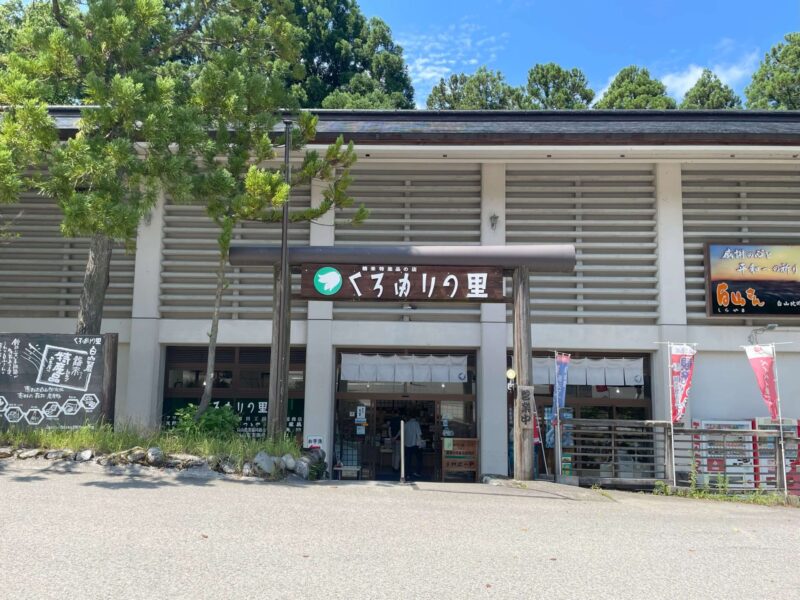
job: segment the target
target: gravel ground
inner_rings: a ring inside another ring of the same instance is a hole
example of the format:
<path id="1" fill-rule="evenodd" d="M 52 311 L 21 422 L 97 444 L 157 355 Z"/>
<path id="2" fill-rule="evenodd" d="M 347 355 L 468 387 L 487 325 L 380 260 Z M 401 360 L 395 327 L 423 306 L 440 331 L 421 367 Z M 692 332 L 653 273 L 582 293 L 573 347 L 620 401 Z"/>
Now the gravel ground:
<path id="1" fill-rule="evenodd" d="M 795 598 L 800 588 L 800 510 L 579 489 L 540 482 L 520 490 L 501 486 L 422 483 L 406 486 L 365 482 L 271 483 L 226 477 L 204 471 L 175 474 L 147 468 L 111 471 L 92 464 L 1 460 L 0 469 L 0 598 L 434 598 L 634 598 Z"/>

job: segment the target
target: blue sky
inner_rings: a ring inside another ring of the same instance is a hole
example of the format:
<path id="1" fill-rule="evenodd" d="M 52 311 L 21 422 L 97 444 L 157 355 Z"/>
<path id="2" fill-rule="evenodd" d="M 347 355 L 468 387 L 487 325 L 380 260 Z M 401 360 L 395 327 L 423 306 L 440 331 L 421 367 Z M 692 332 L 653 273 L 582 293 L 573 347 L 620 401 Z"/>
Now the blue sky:
<path id="1" fill-rule="evenodd" d="M 524 84 L 530 65 L 555 61 L 565 67 L 582 69 L 598 96 L 620 69 L 631 64 L 647 67 L 652 75 L 666 83 L 670 94 L 679 100 L 695 81 L 704 67 L 710 68 L 741 95 L 765 53 L 787 33 L 800 30 L 800 0 L 606 0 L 387 0 L 359 0 L 365 15 L 381 17 L 391 27 L 395 40 L 402 45 L 415 88 L 416 103 L 422 107 L 432 86 L 451 73 L 472 72 L 482 65 L 502 71 L 512 85 Z"/>

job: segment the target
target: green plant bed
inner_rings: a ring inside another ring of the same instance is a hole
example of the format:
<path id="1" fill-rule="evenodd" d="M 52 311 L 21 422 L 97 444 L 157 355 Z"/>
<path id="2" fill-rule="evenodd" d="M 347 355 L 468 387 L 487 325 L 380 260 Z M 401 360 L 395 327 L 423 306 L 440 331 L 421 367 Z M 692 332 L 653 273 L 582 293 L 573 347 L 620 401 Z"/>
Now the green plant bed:
<path id="1" fill-rule="evenodd" d="M 185 415 L 176 428 L 151 434 L 144 434 L 133 428 L 113 427 L 109 424 L 96 426 L 88 425 L 73 430 L 49 429 L 12 428 L 0 431 L 0 446 L 12 446 L 16 448 L 69 449 L 76 450 L 91 449 L 97 454 L 109 454 L 137 447 L 147 448 L 158 447 L 166 454 L 184 453 L 204 457 L 212 456 L 225 458 L 240 470 L 244 462 L 252 461 L 256 454 L 263 451 L 272 456 L 281 456 L 289 454 L 296 458 L 300 456 L 300 448 L 296 441 L 287 437 L 280 439 L 252 439 L 234 433 L 239 420 L 234 421 L 221 409 L 211 409 L 196 423 L 191 415 L 188 422 Z"/>
<path id="2" fill-rule="evenodd" d="M 672 496 L 686 498 L 703 499 L 728 502 L 734 502 L 772 506 L 789 506 L 800 507 L 800 499 L 796 496 L 785 497 L 783 493 L 771 491 L 769 492 L 757 490 L 744 493 L 732 493 L 726 488 L 722 490 L 711 489 L 707 487 L 699 488 L 695 487 L 681 488 L 674 488 L 661 481 L 656 481 L 653 493 L 659 495 Z"/>

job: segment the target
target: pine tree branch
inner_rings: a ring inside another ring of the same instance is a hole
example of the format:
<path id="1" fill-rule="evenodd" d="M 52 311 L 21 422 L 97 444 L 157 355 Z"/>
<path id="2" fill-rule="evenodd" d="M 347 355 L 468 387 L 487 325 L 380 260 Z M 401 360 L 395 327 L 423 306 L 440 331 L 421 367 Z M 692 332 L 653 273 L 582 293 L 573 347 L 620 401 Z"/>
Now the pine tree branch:
<path id="1" fill-rule="evenodd" d="M 217 6 L 217 0 L 212 0 L 208 2 L 203 10 L 199 10 L 195 17 L 194 21 L 166 43 L 174 49 L 178 49 L 183 43 L 189 40 L 194 34 L 200 30 L 208 14 Z M 147 52 L 147 56 L 151 58 L 159 55 L 167 44 L 159 44 L 154 46 Z"/>
<path id="2" fill-rule="evenodd" d="M 55 20 L 61 27 L 66 29 L 68 26 L 68 22 L 61 9 L 60 4 L 58 0 L 52 0 L 52 13 Z"/>

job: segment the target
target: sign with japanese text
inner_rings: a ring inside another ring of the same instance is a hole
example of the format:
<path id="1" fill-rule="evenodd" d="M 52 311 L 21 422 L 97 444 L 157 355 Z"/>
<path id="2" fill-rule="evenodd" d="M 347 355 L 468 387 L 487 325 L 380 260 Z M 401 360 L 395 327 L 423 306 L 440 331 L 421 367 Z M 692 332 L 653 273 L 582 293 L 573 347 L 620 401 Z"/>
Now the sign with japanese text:
<path id="1" fill-rule="evenodd" d="M 669 344 L 669 357 L 670 361 L 669 368 L 671 403 L 671 417 L 673 423 L 682 421 L 685 414 L 692 380 L 696 350 L 692 345 L 684 344 Z"/>
<path id="2" fill-rule="evenodd" d="M 241 419 L 236 432 L 243 436 L 254 439 L 260 439 L 265 437 L 267 428 L 268 401 L 263 398 L 229 398 L 224 397 L 212 399 L 210 406 L 214 408 L 229 408 Z M 190 404 L 199 405 L 199 398 L 182 398 L 166 395 L 163 401 L 162 424 L 163 428 L 172 428 L 178 424 L 177 410 L 184 408 Z M 291 438 L 297 438 L 302 435 L 304 416 L 303 399 L 289 398 L 285 434 Z"/>
<path id="3" fill-rule="evenodd" d="M 479 472 L 478 463 L 478 440 L 474 438 L 447 438 L 449 441 L 446 448 L 442 448 L 442 473 L 444 481 L 450 478 L 457 477 L 462 474 L 468 474 L 476 480 Z"/>
<path id="4" fill-rule="evenodd" d="M 706 281 L 707 313 L 711 316 L 763 316 L 800 315 L 800 245 L 750 244 L 730 244 L 708 243 L 706 247 Z"/>
<path id="5" fill-rule="evenodd" d="M 41 427 L 76 428 L 85 424 L 113 420 L 117 339 L 116 334 L 96 335 L 38 334 L 0 334 L 0 427 Z"/>
<path id="6" fill-rule="evenodd" d="M 301 296 L 305 299 L 402 302 L 411 301 L 494 302 L 506 302 L 503 292 L 503 270 L 497 267 L 397 266 L 396 265 L 303 265 L 301 279 Z"/>
<path id="7" fill-rule="evenodd" d="M 775 354 L 773 345 L 753 345 L 744 347 L 749 361 L 756 377 L 757 383 L 762 395 L 763 400 L 767 406 L 772 419 L 778 419 L 778 400 L 777 381 L 775 371 Z"/>
<path id="8" fill-rule="evenodd" d="M 570 363 L 570 359 L 571 355 L 564 353 L 555 352 L 555 384 L 553 388 L 553 415 L 556 420 L 558 419 L 559 411 L 565 407 L 566 390 L 568 379 L 568 371 Z"/>
<path id="9" fill-rule="evenodd" d="M 520 422 L 519 425 L 522 428 L 535 428 L 535 407 L 534 386 L 523 386 L 521 385 L 516 388 L 519 395 L 520 408 L 519 415 Z"/>
<path id="10" fill-rule="evenodd" d="M 324 448 L 324 436 L 315 434 L 307 434 L 304 439 L 304 448 Z"/>

